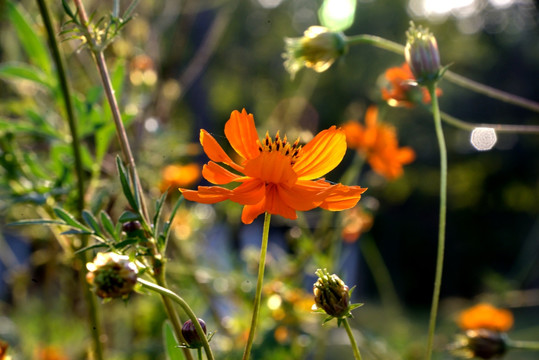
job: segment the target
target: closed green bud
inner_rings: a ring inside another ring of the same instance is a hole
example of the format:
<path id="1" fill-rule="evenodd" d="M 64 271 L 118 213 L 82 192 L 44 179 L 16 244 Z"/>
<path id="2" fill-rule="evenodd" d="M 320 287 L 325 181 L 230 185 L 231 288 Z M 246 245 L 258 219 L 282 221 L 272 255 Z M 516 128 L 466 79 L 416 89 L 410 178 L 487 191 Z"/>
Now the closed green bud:
<path id="1" fill-rule="evenodd" d="M 326 269 L 323 270 L 319 269 L 315 273 L 320 277 L 313 286 L 313 290 L 316 307 L 323 310 L 328 315 L 338 318 L 346 316 L 349 314 L 349 288 L 336 274 L 329 275 Z"/>
<path id="2" fill-rule="evenodd" d="M 187 344 L 191 348 L 199 348 L 203 346 L 203 341 L 196 330 L 194 323 L 189 318 L 183 325 L 181 331 L 184 338 Z M 199 318 L 198 321 L 205 335 L 206 333 L 206 325 L 203 320 Z"/>
<path id="3" fill-rule="evenodd" d="M 419 84 L 431 81 L 437 81 L 443 73 L 440 61 L 440 57 L 436 39 L 432 33 L 427 29 L 420 26 L 416 27 L 412 21 L 410 27 L 406 33 L 407 37 L 407 42 L 404 53 L 406 61 Z"/>

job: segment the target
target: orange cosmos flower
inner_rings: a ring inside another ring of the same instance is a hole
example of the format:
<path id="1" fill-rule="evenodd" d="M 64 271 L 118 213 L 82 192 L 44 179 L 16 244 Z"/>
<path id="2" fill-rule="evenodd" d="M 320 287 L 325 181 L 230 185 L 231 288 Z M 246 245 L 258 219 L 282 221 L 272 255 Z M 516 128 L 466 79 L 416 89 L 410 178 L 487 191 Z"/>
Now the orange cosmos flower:
<path id="1" fill-rule="evenodd" d="M 225 125 L 225 135 L 232 147 L 241 158 L 239 163 L 233 161 L 211 135 L 203 128 L 200 133 L 200 141 L 210 161 L 203 167 L 202 174 L 209 182 L 219 185 L 233 183 L 241 184 L 233 189 L 216 186 L 199 186 L 197 191 L 180 188 L 183 196 L 188 200 L 211 204 L 226 200 L 230 200 L 243 205 L 242 222 L 249 225 L 258 215 L 266 212 L 279 215 L 289 219 L 297 219 L 296 211 L 306 211 L 318 207 L 334 211 L 351 208 L 356 205 L 366 188 L 329 183 L 320 177 L 332 170 L 341 162 L 346 150 L 346 140 L 344 132 L 334 126 L 319 133 L 305 146 L 299 145 L 299 139 L 292 144 L 285 137 L 281 138 L 278 132 L 273 140 L 267 133 L 262 143 L 258 138 L 253 115 L 247 113 L 244 108 L 241 113 L 233 110 L 230 118 Z M 236 171 L 232 172 L 217 164 L 222 163 Z"/>
<path id="2" fill-rule="evenodd" d="M 431 98 L 427 88 L 412 85 L 416 80 L 408 64 L 404 62 L 401 67 L 393 67 L 386 70 L 385 77 L 388 82 L 388 88 L 381 88 L 382 97 L 390 106 L 399 107 L 405 107 L 410 108 L 414 107 L 416 103 L 421 102 L 427 104 L 431 102 Z M 436 92 L 439 97 L 442 93 L 442 90 L 437 87 Z"/>
<path id="3" fill-rule="evenodd" d="M 402 166 L 412 162 L 415 158 L 415 152 L 410 147 L 398 147 L 398 141 L 395 128 L 387 124 L 378 123 L 377 118 L 378 111 L 375 106 L 371 106 L 367 110 L 365 117 L 365 126 L 355 121 L 350 121 L 343 126 L 349 148 L 355 149 L 364 155 L 373 170 L 390 180 L 400 177 L 403 173 Z"/>
<path id="4" fill-rule="evenodd" d="M 514 321 L 512 313 L 508 310 L 495 308 L 494 306 L 486 303 L 481 303 L 461 312 L 457 321 L 459 326 L 464 330 L 469 330 L 486 329 L 500 332 L 504 332 L 508 330 L 512 327 Z"/>
<path id="5" fill-rule="evenodd" d="M 169 165 L 165 167 L 162 171 L 162 179 L 159 188 L 163 192 L 170 188 L 188 186 L 193 184 L 199 180 L 201 175 L 200 170 L 200 165 L 193 163 L 189 164 L 183 165 Z"/>

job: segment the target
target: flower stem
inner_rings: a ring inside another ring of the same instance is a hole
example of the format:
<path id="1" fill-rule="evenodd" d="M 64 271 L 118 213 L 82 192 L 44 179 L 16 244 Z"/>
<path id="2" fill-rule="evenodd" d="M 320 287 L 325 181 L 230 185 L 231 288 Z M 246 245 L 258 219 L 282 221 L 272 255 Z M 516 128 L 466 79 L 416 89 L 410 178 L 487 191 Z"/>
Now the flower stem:
<path id="1" fill-rule="evenodd" d="M 440 115 L 442 119 L 447 123 L 461 129 L 471 131 L 478 127 L 486 127 L 494 129 L 494 130 L 499 133 L 530 134 L 539 134 L 539 125 L 517 125 L 501 124 L 479 123 L 469 123 L 454 117 L 441 111 Z"/>
<path id="2" fill-rule="evenodd" d="M 69 128 L 71 136 L 71 145 L 73 152 L 77 192 L 77 211 L 80 217 L 84 209 L 84 181 L 80 141 L 75 113 L 71 97 L 71 92 L 67 78 L 65 64 L 60 52 L 49 10 L 44 0 L 37 0 L 38 7 L 44 23 L 53 60 L 56 66 L 58 80 L 65 109 Z M 94 356 L 96 360 L 104 360 L 103 345 L 101 341 L 101 323 L 96 299 L 85 280 L 85 271 L 78 271 L 84 294 L 88 308 L 88 319 L 93 345 Z M 88 252 L 82 252 L 79 256 L 80 261 L 84 264 L 89 261 Z M 82 236 L 81 248 L 87 247 L 87 236 Z"/>
<path id="3" fill-rule="evenodd" d="M 509 348 L 525 350 L 530 350 L 539 351 L 539 342 L 537 341 L 526 341 L 512 340 L 508 339 L 506 343 Z"/>
<path id="4" fill-rule="evenodd" d="M 200 347 L 198 348 L 197 349 L 197 356 L 198 360 L 202 360 L 202 351 Z"/>
<path id="5" fill-rule="evenodd" d="M 462 87 L 501 101 L 515 105 L 535 112 L 539 112 L 539 103 L 491 87 L 477 82 L 448 70 L 444 74 L 444 79 Z M 400 44 L 377 36 L 365 34 L 361 34 L 362 35 L 349 36 L 346 41 L 348 45 L 367 44 L 402 55 L 404 51 L 404 46 Z"/>
<path id="6" fill-rule="evenodd" d="M 137 280 L 140 284 L 146 288 L 156 292 L 165 297 L 172 300 L 181 306 L 182 308 L 193 323 L 197 332 L 197 333 L 202 341 L 205 352 L 208 360 L 214 360 L 213 354 L 209 345 L 206 335 L 203 330 L 199 322 L 197 317 L 193 311 L 189 306 L 185 300 L 175 293 L 166 288 L 160 286 L 144 279 L 138 278 Z"/>
<path id="7" fill-rule="evenodd" d="M 353 351 L 355 360 L 360 360 L 362 359 L 360 353 L 360 352 L 354 337 L 350 326 L 347 318 L 343 318 L 341 323 L 343 323 L 349 338 Z"/>
<path id="8" fill-rule="evenodd" d="M 445 240 L 446 214 L 447 190 L 447 154 L 439 108 L 438 101 L 435 90 L 437 85 L 433 82 L 427 86 L 432 99 L 432 109 L 440 154 L 440 197 L 439 220 L 438 246 L 434 287 L 431 310 L 430 315 L 426 359 L 430 360 L 432 355 L 433 342 L 436 323 L 442 278 L 444 256 Z"/>
<path id="9" fill-rule="evenodd" d="M 262 241 L 259 261 L 259 265 L 257 282 L 255 298 L 254 302 L 254 306 L 249 334 L 247 343 L 244 352 L 242 359 L 247 360 L 250 358 L 250 354 L 253 343 L 259 315 L 260 309 L 262 286 L 263 281 L 266 257 L 269 233 L 269 229 L 271 214 L 266 212 L 265 217 L 262 236 Z"/>

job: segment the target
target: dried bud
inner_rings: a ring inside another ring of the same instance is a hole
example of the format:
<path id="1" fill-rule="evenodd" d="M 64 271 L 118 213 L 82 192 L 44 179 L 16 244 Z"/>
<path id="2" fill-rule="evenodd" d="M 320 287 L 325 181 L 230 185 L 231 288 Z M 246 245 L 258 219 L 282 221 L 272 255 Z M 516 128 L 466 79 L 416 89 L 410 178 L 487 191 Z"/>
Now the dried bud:
<path id="1" fill-rule="evenodd" d="M 137 281 L 137 267 L 131 262 L 127 256 L 120 255 L 115 253 L 110 252 L 108 253 L 98 253 L 94 261 L 86 265 L 89 271 L 86 276 L 87 282 L 94 287 L 96 294 L 103 299 L 110 298 L 125 297 L 132 291 Z"/>
<path id="2" fill-rule="evenodd" d="M 333 32 L 326 28 L 321 26 L 311 26 L 304 32 L 304 36 L 300 38 L 285 38 L 285 45 L 286 53 L 282 55 L 285 59 L 284 66 L 293 78 L 297 72 L 304 66 L 311 68 L 317 72 L 322 72 L 328 69 L 334 63 L 336 59 L 345 54 L 348 48 L 344 34 L 337 32 Z"/>
<path id="3" fill-rule="evenodd" d="M 409 29 L 406 33 L 407 37 L 407 42 L 404 53 L 406 61 L 419 84 L 430 81 L 437 81 L 441 76 L 443 72 L 440 62 L 440 58 L 436 39 L 432 33 L 427 29 L 420 26 L 416 27 L 412 21 Z"/>
<path id="4" fill-rule="evenodd" d="M 489 359 L 502 356 L 507 351 L 506 337 L 504 333 L 487 329 L 476 329 L 474 330 L 467 330 L 464 335 L 460 335 L 457 339 L 457 341 L 450 346 L 450 351 L 456 356 L 469 359 L 472 358 Z"/>
<path id="5" fill-rule="evenodd" d="M 190 348 L 199 348 L 203 346 L 203 342 L 198 333 L 192 320 L 187 320 L 182 327 L 182 334 L 186 342 Z M 206 326 L 205 322 L 199 318 L 198 321 L 205 335 L 207 333 Z"/>
<path id="6" fill-rule="evenodd" d="M 122 225 L 122 230 L 126 232 L 127 233 L 131 233 L 142 229 L 142 226 L 140 222 L 135 220 L 136 221 L 131 221 L 127 222 Z"/>
<path id="7" fill-rule="evenodd" d="M 336 274 L 329 275 L 326 269 L 323 270 L 319 269 L 315 273 L 320 277 L 313 286 L 314 295 L 316 307 L 325 311 L 329 315 L 338 318 L 349 315 L 349 288 Z"/>

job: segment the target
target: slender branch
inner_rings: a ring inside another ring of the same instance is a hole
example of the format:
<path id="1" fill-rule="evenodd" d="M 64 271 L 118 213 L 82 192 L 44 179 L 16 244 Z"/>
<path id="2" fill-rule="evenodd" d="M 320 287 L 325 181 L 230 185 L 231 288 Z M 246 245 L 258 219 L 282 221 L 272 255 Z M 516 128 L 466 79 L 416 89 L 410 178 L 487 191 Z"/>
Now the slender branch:
<path id="1" fill-rule="evenodd" d="M 440 154 L 440 197 L 439 220 L 438 246 L 434 287 L 432 303 L 429 324 L 427 351 L 426 359 L 430 360 L 432 356 L 433 344 L 440 293 L 442 278 L 444 256 L 445 240 L 446 214 L 447 190 L 447 154 L 437 97 L 435 91 L 436 87 L 436 83 L 432 83 L 427 86 L 432 99 L 432 108 L 436 132 Z"/>
<path id="2" fill-rule="evenodd" d="M 55 36 L 56 32 L 53 26 L 49 10 L 44 0 L 37 0 L 38 7 L 47 33 L 48 41 L 53 60 L 56 66 L 56 71 L 67 118 L 69 128 L 71 136 L 71 145 L 73 152 L 75 169 L 77 192 L 77 211 L 80 218 L 84 209 L 85 203 L 84 198 L 85 192 L 80 140 L 78 132 L 76 116 L 71 98 L 71 92 L 67 78 L 65 65 Z M 78 273 L 88 308 L 88 320 L 93 343 L 94 357 L 98 360 L 104 360 L 103 345 L 101 339 L 102 328 L 96 299 L 85 280 L 85 271 L 81 269 Z M 79 256 L 80 261 L 84 264 L 89 261 L 89 252 L 82 252 Z M 81 236 L 81 248 L 87 247 L 87 236 Z"/>
<path id="3" fill-rule="evenodd" d="M 259 316 L 261 299 L 262 285 L 263 281 L 266 257 L 269 233 L 269 227 L 271 216 L 272 215 L 266 212 L 265 217 L 262 236 L 262 241 L 259 261 L 259 265 L 257 282 L 255 298 L 254 303 L 254 307 L 252 315 L 251 325 L 247 342 L 242 359 L 247 360 L 250 358 L 250 354 L 253 343 Z"/>
<path id="4" fill-rule="evenodd" d="M 440 114 L 442 119 L 447 123 L 461 129 L 466 130 L 473 130 L 478 127 L 484 127 L 493 128 L 496 132 L 500 133 L 531 134 L 539 134 L 539 125 L 515 125 L 501 124 L 479 123 L 469 123 L 454 117 L 446 113 L 442 112 Z"/>
<path id="5" fill-rule="evenodd" d="M 526 341 L 514 340 L 508 339 L 506 343 L 509 348 L 525 350 L 529 350 L 538 351 L 539 349 L 539 342 L 537 341 Z"/>
<path id="6" fill-rule="evenodd" d="M 353 350 L 355 360 L 362 360 L 359 349 L 354 337 L 350 326 L 347 318 L 343 318 L 341 323 L 343 323 L 347 333 L 350 340 L 351 346 Z"/>
<path id="7" fill-rule="evenodd" d="M 457 74 L 449 70 L 444 73 L 444 79 L 462 87 L 493 98 L 518 106 L 522 107 L 535 112 L 539 112 L 539 103 L 522 97 L 511 94 L 477 82 Z M 404 51 L 404 46 L 398 43 L 373 35 L 364 34 L 360 35 L 352 36 L 347 37 L 347 45 L 367 44 L 402 55 Z"/>
<path id="8" fill-rule="evenodd" d="M 165 297 L 172 300 L 181 306 L 182 308 L 191 320 L 201 340 L 208 360 L 215 360 L 208 341 L 206 335 L 203 330 L 200 324 L 196 315 L 185 300 L 175 293 L 166 288 L 162 287 L 158 285 L 140 278 L 136 279 L 140 284 L 146 288 L 156 292 Z"/>

